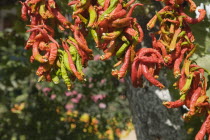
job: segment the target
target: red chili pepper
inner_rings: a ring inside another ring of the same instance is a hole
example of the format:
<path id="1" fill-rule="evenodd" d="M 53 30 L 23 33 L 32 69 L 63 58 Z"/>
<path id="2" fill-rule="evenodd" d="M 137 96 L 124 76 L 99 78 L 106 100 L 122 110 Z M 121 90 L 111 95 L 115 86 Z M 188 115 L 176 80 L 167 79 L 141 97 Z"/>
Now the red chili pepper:
<path id="1" fill-rule="evenodd" d="M 92 51 L 92 50 L 88 48 L 86 40 L 85 41 L 84 37 L 80 31 L 76 30 L 74 32 L 74 36 L 78 44 L 81 48 L 82 49 L 88 53 L 90 53 L 91 55 Z"/>
<path id="2" fill-rule="evenodd" d="M 201 93 L 201 87 L 199 86 L 194 92 L 191 97 L 190 102 L 190 110 L 189 114 L 192 115 L 196 114 L 195 113 L 195 105 L 198 98 L 200 97 Z"/>
<path id="3" fill-rule="evenodd" d="M 100 57 L 101 60 L 105 60 L 109 59 L 112 55 L 114 55 L 115 50 L 116 46 L 115 48 L 115 42 L 116 44 L 115 40 L 111 40 L 113 41 L 110 41 L 109 47 L 105 50 L 105 54 Z"/>
<path id="4" fill-rule="evenodd" d="M 156 86 L 162 89 L 162 88 L 166 87 L 163 85 L 157 80 L 152 76 L 153 75 L 149 73 L 148 67 L 144 64 L 142 64 L 142 69 L 144 77 L 151 83 Z"/>
<path id="5" fill-rule="evenodd" d="M 126 72 L 128 69 L 130 63 L 131 49 L 132 48 L 128 48 L 128 50 L 127 50 L 125 55 L 124 62 L 119 71 L 118 76 L 119 79 L 125 76 Z"/>
<path id="6" fill-rule="evenodd" d="M 137 76 L 136 74 L 137 78 L 137 85 L 140 87 L 144 86 L 141 84 L 143 84 L 142 79 L 143 72 L 142 69 L 142 64 L 140 62 L 139 64 L 137 72 Z"/>
<path id="7" fill-rule="evenodd" d="M 163 102 L 163 105 L 168 108 L 176 108 L 180 107 L 184 105 L 184 101 L 181 99 L 178 100 L 169 102 Z"/>
<path id="8" fill-rule="evenodd" d="M 41 63 L 44 63 L 48 61 L 49 60 L 45 57 L 41 55 L 40 54 L 38 49 L 39 43 L 37 40 L 33 45 L 32 54 L 35 60 L 36 60 Z"/>
<path id="9" fill-rule="evenodd" d="M 23 21 L 27 21 L 28 20 L 27 16 L 29 8 L 28 7 L 26 3 L 24 2 L 18 1 L 22 4 L 21 13 L 21 17 Z"/>
<path id="10" fill-rule="evenodd" d="M 142 6 L 144 5 L 140 3 L 136 3 L 133 5 L 132 6 L 128 12 L 126 16 L 127 17 L 131 17 L 134 10 L 136 6 Z"/>
<path id="11" fill-rule="evenodd" d="M 50 55 L 48 59 L 49 60 L 49 64 L 52 65 L 53 65 L 57 57 L 58 48 L 56 44 L 54 43 L 49 43 L 50 53 Z"/>
<path id="12" fill-rule="evenodd" d="M 194 24 L 201 22 L 205 17 L 206 13 L 207 12 L 203 9 L 199 9 L 198 12 L 200 13 L 199 17 L 195 19 L 190 17 L 187 15 L 181 10 L 180 11 L 181 16 L 184 16 L 184 19 L 187 23 Z"/>
<path id="13" fill-rule="evenodd" d="M 137 82 L 137 78 L 138 66 L 139 62 L 136 60 L 134 60 L 133 64 L 132 62 L 131 71 L 131 78 L 132 84 L 136 89 L 138 87 Z"/>
<path id="14" fill-rule="evenodd" d="M 195 139 L 196 140 L 203 140 L 206 133 L 206 126 L 207 118 L 203 123 L 198 133 L 196 134 Z"/>
<path id="15" fill-rule="evenodd" d="M 174 70 L 173 68 L 174 73 L 173 71 L 175 77 L 177 78 L 180 74 L 180 65 L 183 59 L 185 52 L 189 49 L 185 48 L 181 51 L 181 56 L 180 54 L 179 58 L 176 59 L 174 63 Z"/>
<path id="16" fill-rule="evenodd" d="M 131 17 L 125 17 L 127 18 L 117 19 L 115 20 L 108 26 L 112 27 L 117 28 L 122 28 L 127 26 L 130 25 L 131 21 L 133 18 Z"/>

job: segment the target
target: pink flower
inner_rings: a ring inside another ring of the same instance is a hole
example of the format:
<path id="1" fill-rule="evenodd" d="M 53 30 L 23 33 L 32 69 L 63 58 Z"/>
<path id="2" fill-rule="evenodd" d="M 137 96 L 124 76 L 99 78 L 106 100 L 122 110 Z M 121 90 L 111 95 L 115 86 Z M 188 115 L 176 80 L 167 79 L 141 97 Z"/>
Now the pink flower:
<path id="1" fill-rule="evenodd" d="M 100 103 L 99 106 L 99 108 L 104 109 L 106 108 L 106 104 L 104 103 Z"/>
<path id="2" fill-rule="evenodd" d="M 95 61 L 100 59 L 100 55 L 95 55 L 94 58 Z"/>
<path id="3" fill-rule="evenodd" d="M 100 85 L 103 85 L 107 80 L 106 79 L 102 79 L 100 82 Z"/>
<path id="4" fill-rule="evenodd" d="M 68 92 L 70 91 L 66 92 L 65 93 L 66 96 L 71 96 L 72 94 L 72 92 Z"/>
<path id="5" fill-rule="evenodd" d="M 46 87 L 42 89 L 43 94 L 44 93 L 52 91 L 51 90 L 51 88 Z"/>
<path id="6" fill-rule="evenodd" d="M 91 85 L 90 83 L 88 87 L 90 88 L 94 87 L 93 86 L 92 82 Z"/>
<path id="7" fill-rule="evenodd" d="M 74 105 L 72 104 L 66 104 L 65 106 L 66 110 L 72 110 L 74 107 Z"/>
<path id="8" fill-rule="evenodd" d="M 77 94 L 78 92 L 74 90 L 75 91 L 71 91 L 65 92 L 66 97 L 67 96 L 72 96 Z"/>
<path id="9" fill-rule="evenodd" d="M 56 98 L 56 94 L 52 94 L 50 98 L 53 100 Z"/>
<path id="10" fill-rule="evenodd" d="M 76 98 L 79 100 L 83 97 L 83 95 L 79 93 Z"/>
<path id="11" fill-rule="evenodd" d="M 72 98 L 71 101 L 71 102 L 75 103 L 79 103 L 80 100 L 76 98 Z"/>
<path id="12" fill-rule="evenodd" d="M 101 100 L 105 98 L 106 96 L 107 95 L 99 94 L 97 95 L 95 95 L 91 96 L 91 98 L 95 103 L 99 100 Z"/>

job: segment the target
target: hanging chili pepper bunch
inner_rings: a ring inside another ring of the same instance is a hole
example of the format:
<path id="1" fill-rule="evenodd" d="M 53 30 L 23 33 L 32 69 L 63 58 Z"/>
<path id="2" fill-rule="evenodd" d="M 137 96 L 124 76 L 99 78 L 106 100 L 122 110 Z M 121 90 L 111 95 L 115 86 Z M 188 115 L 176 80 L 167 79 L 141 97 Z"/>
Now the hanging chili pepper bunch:
<path id="1" fill-rule="evenodd" d="M 193 115 L 205 116 L 206 120 L 203 124 L 195 139 L 199 140 L 203 139 L 206 133 L 209 134 L 210 130 L 210 124 L 209 117 L 208 113 L 210 108 L 208 96 L 206 96 L 207 80 L 204 75 L 205 70 L 208 74 L 209 72 L 201 67 L 195 64 L 193 64 L 189 57 L 195 52 L 196 46 L 194 43 L 194 37 L 190 28 L 188 24 L 193 24 L 201 22 L 204 18 L 206 13 L 204 9 L 197 10 L 201 13 L 198 18 L 194 19 L 190 17 L 184 13 L 184 2 L 189 2 L 190 6 L 190 11 L 195 11 L 196 7 L 193 1 L 183 1 L 164 0 L 166 6 L 158 12 L 156 14 L 149 22 L 146 27 L 149 29 L 153 28 L 159 19 L 159 31 L 151 34 L 152 40 L 152 48 L 143 48 L 138 51 L 136 56 L 132 65 L 131 76 L 132 82 L 135 87 L 142 86 L 142 75 L 152 84 L 161 88 L 165 87 L 157 80 L 159 70 L 164 66 L 173 69 L 174 77 L 177 78 L 177 82 L 173 85 L 180 91 L 180 99 L 176 101 L 172 102 L 165 102 L 163 103 L 166 107 L 171 108 L 176 108 L 184 105 L 188 107 L 189 111 L 183 115 L 184 120 L 189 120 Z"/>
<path id="2" fill-rule="evenodd" d="M 71 81 L 75 80 L 76 78 L 81 81 L 84 80 L 84 73 L 82 72 L 83 66 L 86 66 L 89 59 L 92 59 L 92 50 L 87 47 L 86 41 L 76 20 L 74 25 L 69 22 L 60 12 L 57 5 L 54 0 L 47 0 L 49 1 L 41 0 L 26 0 L 25 2 L 21 2 L 22 6 L 21 16 L 24 21 L 27 21 L 30 17 L 30 25 L 26 25 L 32 28 L 26 31 L 31 33 L 30 34 L 29 38 L 26 44 L 25 49 L 32 49 L 31 62 L 38 61 L 40 65 L 37 70 L 36 74 L 40 77 L 38 81 L 46 80 L 47 81 L 52 81 L 56 84 L 60 83 L 59 82 L 59 78 L 62 77 L 69 90 L 71 86 Z M 74 37 L 68 37 L 70 38 L 62 41 L 62 49 L 60 46 L 54 37 L 55 37 L 54 28 L 57 27 L 61 30 L 72 30 Z"/>
<path id="3" fill-rule="evenodd" d="M 102 50 L 105 54 L 100 57 L 101 60 L 106 60 L 113 56 L 117 56 L 119 61 L 114 67 L 121 65 L 121 68 L 118 70 L 113 70 L 112 75 L 116 76 L 116 77 L 120 78 L 124 77 L 135 55 L 135 46 L 142 41 L 143 37 L 143 32 L 141 26 L 137 22 L 136 18 L 131 17 L 133 11 L 135 7 L 142 4 L 137 3 L 133 4 L 135 0 L 130 1 L 127 3 L 125 3 L 121 0 L 103 0 L 105 1 L 97 0 L 99 1 L 83 0 L 79 1 L 75 0 L 76 1 L 72 1 L 67 5 L 73 5 L 74 7 L 73 17 L 74 17 L 85 24 L 92 36 L 96 44 L 96 47 Z"/>

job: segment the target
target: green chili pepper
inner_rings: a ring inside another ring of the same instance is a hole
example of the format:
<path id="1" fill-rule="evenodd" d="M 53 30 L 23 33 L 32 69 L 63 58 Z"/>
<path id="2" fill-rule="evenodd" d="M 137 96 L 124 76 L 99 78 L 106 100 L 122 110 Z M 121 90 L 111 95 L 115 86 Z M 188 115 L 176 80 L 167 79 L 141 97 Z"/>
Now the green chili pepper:
<path id="1" fill-rule="evenodd" d="M 88 27 L 93 27 L 95 20 L 96 22 L 97 17 L 97 13 L 95 9 L 91 4 L 88 9 L 90 20 L 89 18 L 89 22 L 87 26 Z"/>
<path id="2" fill-rule="evenodd" d="M 97 0 L 97 2 L 100 6 L 104 7 L 104 4 L 105 0 Z"/>
<path id="3" fill-rule="evenodd" d="M 98 21 L 99 22 L 100 22 L 109 14 L 114 10 L 119 2 L 119 0 L 111 0 L 110 2 L 110 6 L 99 16 Z"/>
<path id="4" fill-rule="evenodd" d="M 190 89 L 193 77 L 193 73 L 190 73 L 188 77 L 187 78 L 185 85 L 183 87 L 180 92 L 181 95 L 185 93 Z"/>
<path id="5" fill-rule="evenodd" d="M 69 55 L 65 52 L 64 51 L 63 58 L 62 59 L 64 60 L 62 60 L 66 69 L 71 73 L 73 73 L 69 65 L 68 56 Z M 61 62 L 61 64 L 62 64 L 62 63 Z"/>
<path id="6" fill-rule="evenodd" d="M 67 86 L 68 90 L 70 90 L 71 86 L 71 81 L 69 77 L 65 68 L 64 62 L 64 58 L 63 56 L 61 63 L 61 74 L 64 81 Z"/>
<path id="7" fill-rule="evenodd" d="M 186 33 L 186 31 L 181 31 L 181 33 L 179 33 L 178 37 L 181 37 L 185 35 Z"/>
<path id="8" fill-rule="evenodd" d="M 76 59 L 77 57 L 76 62 L 76 67 L 79 72 L 83 75 L 84 75 L 83 71 L 81 70 L 83 70 L 81 58 L 77 52 L 77 56 Z"/>
<path id="9" fill-rule="evenodd" d="M 72 58 L 73 62 L 77 61 L 76 60 L 77 54 L 77 49 L 72 45 L 70 45 L 69 51 L 70 51 Z"/>
<path id="10" fill-rule="evenodd" d="M 93 38 L 97 46 L 99 44 L 99 40 L 98 35 L 96 31 L 97 30 L 91 29 L 90 31 Z"/>
<path id="11" fill-rule="evenodd" d="M 59 84 L 60 83 L 59 76 L 57 74 L 58 69 L 57 71 L 53 70 L 51 73 L 52 80 L 54 84 Z M 59 68 L 59 70 L 60 70 L 60 69 Z"/>

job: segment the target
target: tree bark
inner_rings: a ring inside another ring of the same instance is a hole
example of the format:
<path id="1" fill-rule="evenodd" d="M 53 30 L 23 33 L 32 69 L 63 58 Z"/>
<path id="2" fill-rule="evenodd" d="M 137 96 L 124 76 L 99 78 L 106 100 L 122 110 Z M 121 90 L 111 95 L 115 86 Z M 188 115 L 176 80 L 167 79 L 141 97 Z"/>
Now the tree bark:
<path id="1" fill-rule="evenodd" d="M 127 90 L 127 91 L 126 95 L 129 101 L 130 108 L 133 116 L 133 121 L 135 128 L 137 139 L 138 140 L 184 140 L 186 139 L 185 130 L 183 130 L 183 127 L 184 123 L 181 117 L 181 110 L 177 108 L 175 109 L 168 109 L 164 106 L 162 104 L 163 101 L 171 101 L 172 99 L 169 93 L 168 89 L 166 89 L 160 90 L 159 88 L 152 86 L 145 86 L 142 88 L 135 88 L 133 87 L 129 78 L 126 78 Z M 163 77 L 160 81 L 165 85 L 167 85 L 166 81 L 166 77 L 163 74 L 159 77 Z"/>

